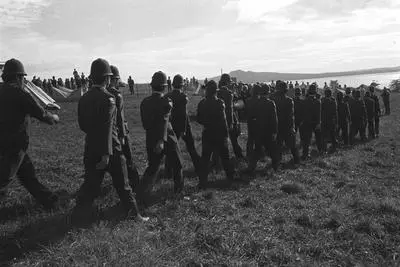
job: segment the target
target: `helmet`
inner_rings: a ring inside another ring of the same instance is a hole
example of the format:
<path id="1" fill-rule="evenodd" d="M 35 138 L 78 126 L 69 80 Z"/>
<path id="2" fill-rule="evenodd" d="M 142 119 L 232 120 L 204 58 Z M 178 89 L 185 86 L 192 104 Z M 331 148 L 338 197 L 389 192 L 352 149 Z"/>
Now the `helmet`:
<path id="1" fill-rule="evenodd" d="M 361 91 L 359 90 L 355 90 L 354 92 L 354 96 L 358 98 L 361 97 Z"/>
<path id="2" fill-rule="evenodd" d="M 253 87 L 252 91 L 254 96 L 258 96 L 262 94 L 262 88 L 259 84 L 255 84 Z"/>
<path id="3" fill-rule="evenodd" d="M 286 93 L 288 91 L 287 86 L 288 85 L 284 82 L 280 80 L 279 79 L 276 83 L 276 90 L 279 92 Z"/>
<path id="4" fill-rule="evenodd" d="M 268 84 L 264 83 L 261 85 L 262 93 L 264 95 L 266 95 L 270 93 L 270 88 Z"/>
<path id="5" fill-rule="evenodd" d="M 210 80 L 206 85 L 206 95 L 215 95 L 217 91 L 217 84 L 214 80 Z"/>
<path id="6" fill-rule="evenodd" d="M 223 74 L 222 74 L 219 82 L 220 86 L 229 85 L 231 82 L 231 78 L 229 74 L 225 73 Z"/>
<path id="7" fill-rule="evenodd" d="M 332 96 L 332 92 L 331 89 L 327 88 L 329 89 L 325 89 L 324 94 L 325 92 L 325 96 L 329 97 Z"/>
<path id="8" fill-rule="evenodd" d="M 352 91 L 350 87 L 347 87 L 345 91 L 346 94 L 351 94 Z"/>
<path id="9" fill-rule="evenodd" d="M 175 88 L 180 88 L 184 85 L 184 81 L 183 77 L 179 74 L 175 75 L 173 79 L 172 86 Z"/>
<path id="10" fill-rule="evenodd" d="M 25 72 L 24 66 L 23 65 L 19 60 L 13 58 L 7 61 L 6 60 L 3 70 L 3 74 L 6 75 L 18 74 L 19 75 L 27 75 Z"/>
<path id="11" fill-rule="evenodd" d="M 109 64 L 105 59 L 97 58 L 99 59 L 94 60 L 91 65 L 90 76 L 92 78 L 97 77 L 112 76 L 113 74 Z"/>
<path id="12" fill-rule="evenodd" d="M 342 92 L 341 91 L 337 91 L 336 98 L 337 96 L 338 101 L 341 101 L 344 97 Z"/>
<path id="13" fill-rule="evenodd" d="M 111 70 L 113 75 L 112 74 L 112 78 L 117 79 L 119 79 L 120 78 L 119 71 L 117 67 L 113 65 L 110 65 Z"/>
<path id="14" fill-rule="evenodd" d="M 317 92 L 317 88 L 315 84 L 314 83 L 310 85 L 308 92 L 310 95 L 315 95 Z"/>
<path id="15" fill-rule="evenodd" d="M 167 77 L 165 73 L 161 71 L 157 71 L 159 72 L 155 72 L 152 77 L 151 84 L 152 88 L 154 89 L 154 88 L 167 86 Z"/>

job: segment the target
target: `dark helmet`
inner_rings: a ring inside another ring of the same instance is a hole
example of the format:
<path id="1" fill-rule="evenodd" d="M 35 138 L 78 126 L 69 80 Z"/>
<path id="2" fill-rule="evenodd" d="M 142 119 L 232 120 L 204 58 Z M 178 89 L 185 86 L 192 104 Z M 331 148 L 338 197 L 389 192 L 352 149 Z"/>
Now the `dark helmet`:
<path id="1" fill-rule="evenodd" d="M 252 91 L 254 96 L 257 96 L 262 95 L 262 91 L 263 91 L 262 87 L 258 84 L 255 84 L 253 87 Z"/>
<path id="2" fill-rule="evenodd" d="M 331 89 L 327 88 L 327 90 L 326 88 L 324 92 L 325 96 L 329 97 L 332 96 L 332 92 Z"/>
<path id="3" fill-rule="evenodd" d="M 20 75 L 27 75 L 26 73 L 23 64 L 18 60 L 13 58 L 7 61 L 6 60 L 3 70 L 3 75 L 11 75 L 15 74 Z"/>
<path id="4" fill-rule="evenodd" d="M 182 76 L 183 75 L 178 74 L 174 76 L 173 79 L 172 86 L 175 88 L 181 88 L 184 84 L 184 80 Z"/>
<path id="5" fill-rule="evenodd" d="M 268 95 L 270 92 L 270 86 L 268 84 L 264 83 L 261 85 L 262 91 L 262 93 L 260 94 L 264 95 Z"/>
<path id="6" fill-rule="evenodd" d="M 354 97 L 358 98 L 361 97 L 361 91 L 359 90 L 354 90 Z"/>
<path id="7" fill-rule="evenodd" d="M 217 83 L 213 80 L 211 80 L 207 82 L 206 87 L 206 95 L 209 96 L 215 95 L 217 91 Z"/>
<path id="8" fill-rule="evenodd" d="M 108 76 L 112 76 L 113 74 L 110 66 L 108 62 L 104 59 L 99 58 L 95 60 L 91 63 L 90 78 L 101 77 Z"/>
<path id="9" fill-rule="evenodd" d="M 223 73 L 225 74 L 222 74 L 219 82 L 220 86 L 222 86 L 229 85 L 231 82 L 231 78 L 229 74 Z"/>
<path id="10" fill-rule="evenodd" d="M 112 74 L 112 78 L 116 79 L 120 79 L 119 71 L 117 67 L 113 65 L 110 66 L 113 76 Z"/>
<path id="11" fill-rule="evenodd" d="M 153 89 L 158 88 L 165 88 L 163 87 L 167 86 L 167 77 L 165 73 L 161 71 L 158 71 L 153 74 L 151 82 L 151 85 Z"/>
<path id="12" fill-rule="evenodd" d="M 279 79 L 276 83 L 276 90 L 279 92 L 284 93 L 288 92 L 287 83 L 280 80 Z"/>
<path id="13" fill-rule="evenodd" d="M 310 85 L 308 92 L 310 95 L 315 95 L 317 92 L 317 88 L 316 83 L 315 85 L 314 83 Z"/>
<path id="14" fill-rule="evenodd" d="M 349 95 L 350 94 L 352 93 L 351 87 L 347 87 L 345 91 L 345 93 Z"/>

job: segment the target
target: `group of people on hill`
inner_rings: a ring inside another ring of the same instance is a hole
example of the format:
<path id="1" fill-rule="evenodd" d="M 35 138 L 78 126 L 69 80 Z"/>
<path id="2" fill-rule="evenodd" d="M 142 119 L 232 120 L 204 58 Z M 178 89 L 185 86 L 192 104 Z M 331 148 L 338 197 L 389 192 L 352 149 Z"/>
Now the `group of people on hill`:
<path id="1" fill-rule="evenodd" d="M 230 158 L 229 140 L 236 158 L 248 162 L 247 173 L 253 173 L 259 160 L 266 155 L 270 156 L 273 170 L 279 171 L 285 147 L 291 151 L 294 165 L 311 158 L 310 150 L 311 140 L 314 133 L 319 154 L 332 153 L 342 144 L 346 146 L 355 144 L 355 138 L 358 134 L 362 142 L 367 140 L 366 128 L 370 139 L 377 138 L 379 134 L 380 105 L 373 86 L 362 96 L 360 90 L 347 88 L 344 93 L 326 88 L 323 96 L 319 95 L 316 83 L 311 84 L 304 94 L 300 87 L 294 88 L 294 98 L 288 96 L 288 83 L 276 80 L 273 85 L 259 84 L 236 86 L 228 74 L 222 74 L 218 83 L 212 80 L 205 83 L 205 96 L 197 105 L 195 120 L 203 127 L 201 142 L 201 155 L 197 152 L 187 111 L 188 97 L 183 91 L 185 83 L 184 78 L 178 74 L 173 77 L 172 90 L 164 95 L 168 88 L 168 78 L 162 70 L 153 74 L 151 81 L 152 94 L 141 101 L 140 108 L 141 121 L 146 133 L 146 147 L 148 165 L 141 178 L 134 161 L 128 123 L 125 119 L 123 96 L 119 89 L 120 77 L 118 68 L 101 59 L 97 59 L 91 64 L 90 77 L 93 84 L 81 98 L 78 105 L 78 124 L 85 135 L 84 164 L 85 174 L 83 183 L 77 194 L 76 205 L 70 218 L 77 221 L 86 216 L 94 200 L 98 195 L 105 172 L 110 173 L 115 187 L 128 217 L 147 222 L 147 217 L 142 216 L 144 208 L 150 204 L 150 196 L 162 164 L 165 160 L 165 176 L 174 180 L 174 193 L 182 195 L 184 188 L 183 165 L 179 139 L 184 141 L 199 179 L 198 188 L 203 190 L 209 186 L 208 178 L 212 162 L 221 161 L 226 174 L 228 186 L 240 180 Z M 2 76 L 5 83 L 0 93 L 0 190 L 5 187 L 13 176 L 17 175 L 22 183 L 35 198 L 47 208 L 52 209 L 57 205 L 57 197 L 39 182 L 34 172 L 34 167 L 27 154 L 29 139 L 29 125 L 23 121 L 31 116 L 50 124 L 58 123 L 59 117 L 46 111 L 23 89 L 24 67 L 20 61 L 12 59 L 6 62 Z M 244 102 L 245 118 L 247 125 L 246 156 L 238 141 L 241 133 L 237 102 L 238 96 L 242 91 L 249 93 Z M 296 137 L 299 132 L 303 156 L 301 158 Z M 9 111 L 16 117 L 9 118 Z M 328 142 L 332 144 L 328 151 Z"/>

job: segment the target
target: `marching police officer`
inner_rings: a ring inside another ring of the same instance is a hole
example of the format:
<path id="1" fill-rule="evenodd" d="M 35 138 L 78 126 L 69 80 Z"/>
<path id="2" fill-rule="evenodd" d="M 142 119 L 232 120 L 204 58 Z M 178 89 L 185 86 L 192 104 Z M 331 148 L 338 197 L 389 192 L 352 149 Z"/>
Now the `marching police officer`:
<path id="1" fill-rule="evenodd" d="M 255 143 L 255 138 L 254 140 L 255 132 L 257 131 L 255 123 L 255 118 L 250 115 L 254 114 L 255 104 L 257 100 L 258 96 L 261 92 L 259 87 L 258 84 L 256 89 L 254 89 L 254 86 L 250 91 L 250 97 L 247 98 L 245 102 L 245 108 L 247 124 L 247 130 L 248 136 L 246 148 L 246 155 L 249 160 L 252 155 L 253 155 Z"/>
<path id="2" fill-rule="evenodd" d="M 309 147 L 311 143 L 312 133 L 314 133 L 318 150 L 321 152 L 322 150 L 321 127 L 321 102 L 316 96 L 317 92 L 317 88 L 315 84 L 311 84 L 308 91 L 308 95 L 303 103 L 302 116 L 302 120 L 300 126 L 300 134 L 302 138 L 303 149 L 302 154 L 302 158 L 306 159 L 310 157 L 309 152 Z"/>
<path id="3" fill-rule="evenodd" d="M 197 108 L 197 122 L 203 125 L 202 140 L 202 156 L 201 156 L 203 167 L 199 179 L 199 188 L 205 188 L 207 184 L 209 170 L 209 166 L 212 154 L 217 154 L 221 159 L 228 181 L 233 181 L 234 175 L 234 169 L 230 162 L 229 156 L 228 139 L 229 132 L 228 129 L 228 125 L 225 113 L 225 102 L 221 99 L 217 98 L 217 85 L 215 81 L 211 80 L 206 85 L 206 97 L 200 101 Z"/>
<path id="4" fill-rule="evenodd" d="M 178 145 L 178 141 L 169 120 L 172 108 L 172 101 L 163 95 L 163 93 L 167 87 L 167 76 L 161 71 L 157 71 L 152 77 L 151 85 L 152 89 L 152 95 L 143 99 L 140 106 L 141 118 L 143 126 L 146 131 L 146 147 L 148 158 L 148 166 L 144 174 L 137 192 L 143 204 L 147 205 L 152 188 L 155 182 L 163 159 L 166 155 L 167 164 L 172 171 L 174 180 L 174 189 L 175 193 L 181 193 L 184 187 L 184 183 L 182 171 L 182 164 L 181 153 Z"/>
<path id="5" fill-rule="evenodd" d="M 4 83 L 0 90 L 0 193 L 4 189 L 14 176 L 17 176 L 20 182 L 29 192 L 35 199 L 47 209 L 51 209 L 55 207 L 58 197 L 37 180 L 33 164 L 27 152 L 29 144 L 30 124 L 30 116 L 48 124 L 52 125 L 58 122 L 59 118 L 57 115 L 46 112 L 34 99 L 24 85 L 25 70 L 23 65 L 18 59 L 10 59 L 5 63 L 2 76 Z"/>
<path id="6" fill-rule="evenodd" d="M 139 174 L 136 167 L 134 163 L 133 155 L 131 147 L 131 142 L 129 134 L 128 124 L 125 118 L 124 107 L 124 103 L 122 94 L 119 90 L 119 86 L 120 78 L 119 71 L 117 67 L 113 65 L 110 66 L 113 75 L 112 75 L 109 87 L 107 88 L 108 92 L 112 94 L 115 98 L 116 102 L 116 118 L 118 134 L 122 148 L 123 153 L 126 159 L 126 163 L 128 172 L 128 177 L 132 188 L 135 189 L 139 182 Z"/>
<path id="7" fill-rule="evenodd" d="M 182 137 L 186 145 L 187 150 L 192 160 L 195 169 L 198 174 L 200 167 L 200 157 L 196 150 L 189 119 L 187 112 L 187 108 L 188 98 L 186 94 L 182 91 L 184 83 L 183 77 L 179 74 L 174 76 L 172 83 L 173 90 L 165 96 L 172 100 L 172 108 L 170 120 L 173 129 L 175 133 L 178 140 Z M 171 170 L 167 164 L 166 171 L 168 176 L 172 176 Z"/>
<path id="8" fill-rule="evenodd" d="M 370 91 L 371 97 L 375 102 L 375 126 L 375 137 L 379 137 L 380 121 L 381 111 L 380 107 L 379 98 L 374 94 L 375 88 L 372 86 L 371 85 L 369 89 Z"/>
<path id="9" fill-rule="evenodd" d="M 365 141 L 366 140 L 365 131 L 365 122 L 367 118 L 366 108 L 364 102 L 361 98 L 361 92 L 358 90 L 354 90 L 354 97 L 349 103 L 351 117 L 350 136 L 350 144 L 353 145 L 355 136 L 359 133 L 360 135 L 361 141 Z"/>
<path id="10" fill-rule="evenodd" d="M 322 148 L 325 153 L 327 149 L 327 138 L 330 138 L 332 145 L 331 152 L 335 152 L 337 147 L 336 131 L 338 122 L 337 105 L 335 98 L 332 95 L 331 89 L 327 88 L 324 93 L 325 97 L 322 98 L 321 105 L 321 118 L 322 144 Z"/>
<path id="11" fill-rule="evenodd" d="M 301 115 L 303 100 L 301 97 L 302 94 L 301 89 L 300 87 L 296 87 L 295 90 L 295 95 L 293 99 L 294 105 L 294 110 L 295 132 L 297 133 L 299 129 L 300 123 L 302 119 L 302 113 Z"/>
<path id="12" fill-rule="evenodd" d="M 105 60 L 100 58 L 93 61 L 91 65 L 90 77 L 93 81 L 93 85 L 88 92 L 81 97 L 78 104 L 78 120 L 80 128 L 86 135 L 85 140 L 84 160 L 85 174 L 84 181 L 78 194 L 74 212 L 85 212 L 86 208 L 91 205 L 98 193 L 106 171 L 110 173 L 113 180 L 113 184 L 120 198 L 128 217 L 137 219 L 141 221 L 145 221 L 149 219 L 141 217 L 131 188 L 129 184 L 126 162 L 121 143 L 121 139 L 118 135 L 116 98 L 106 90 L 110 83 L 110 79 L 113 75 L 109 63 Z"/>
<path id="13" fill-rule="evenodd" d="M 389 88 L 388 90 L 385 86 L 381 95 L 385 108 L 385 115 L 390 115 L 390 93 Z"/>
<path id="14" fill-rule="evenodd" d="M 272 166 L 275 171 L 278 170 L 280 159 L 280 153 L 276 142 L 278 133 L 278 120 L 275 103 L 266 97 L 267 93 L 258 84 L 253 87 L 254 93 L 257 97 L 253 107 L 248 115 L 249 119 L 254 121 L 254 127 L 256 130 L 254 133 L 255 145 L 255 149 L 251 158 L 250 158 L 247 171 L 252 172 L 255 170 L 258 161 L 262 155 L 262 150 L 264 149 L 269 152 L 272 162 Z M 275 86 L 279 86 L 278 81 Z"/>
<path id="15" fill-rule="evenodd" d="M 367 118 L 366 120 L 368 128 L 368 137 L 372 139 L 375 139 L 375 121 L 376 113 L 375 102 L 373 98 L 371 96 L 371 92 L 369 91 L 365 92 L 364 101 L 367 113 Z"/>
<path id="16" fill-rule="evenodd" d="M 275 103 L 278 120 L 278 125 L 277 146 L 278 144 L 280 159 L 282 156 L 282 147 L 284 142 L 289 149 L 290 149 L 293 157 L 294 164 L 298 164 L 300 162 L 299 158 L 299 154 L 296 145 L 296 140 L 294 120 L 294 103 L 292 99 L 286 95 L 288 91 L 287 87 L 287 83 L 278 80 L 276 83 L 276 91 L 274 95 L 271 99 Z"/>
<path id="17" fill-rule="evenodd" d="M 134 95 L 134 81 L 131 76 L 129 76 L 128 81 L 129 90 L 131 95 Z"/>
<path id="18" fill-rule="evenodd" d="M 229 87 L 231 84 L 231 79 L 230 75 L 225 73 L 226 74 L 222 74 L 218 85 L 219 89 L 217 92 L 217 96 L 224 101 L 225 107 L 225 112 L 228 125 L 229 133 L 229 137 L 231 141 L 234 153 L 237 158 L 243 158 L 242 149 L 238 142 L 238 138 L 240 134 L 238 131 L 238 127 L 240 126 L 240 122 L 238 121 L 238 117 L 236 113 L 233 108 L 233 94 Z"/>
<path id="19" fill-rule="evenodd" d="M 343 142 L 345 146 L 349 146 L 349 127 L 350 119 L 351 119 L 349 106 L 348 102 L 344 102 L 344 97 L 342 92 L 338 91 L 337 94 L 337 100 L 338 120 L 338 134 L 341 133 L 341 137 Z"/>

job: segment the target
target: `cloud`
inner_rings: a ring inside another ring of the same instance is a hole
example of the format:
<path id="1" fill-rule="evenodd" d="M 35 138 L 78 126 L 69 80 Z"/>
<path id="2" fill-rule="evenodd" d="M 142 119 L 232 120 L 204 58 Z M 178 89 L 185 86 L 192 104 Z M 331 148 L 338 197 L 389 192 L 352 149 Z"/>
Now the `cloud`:
<path id="1" fill-rule="evenodd" d="M 42 9 L 51 4 L 50 0 L 0 0 L 0 29 L 8 27 L 12 27 L 23 28 L 29 26 L 32 22 L 40 20 Z"/>

